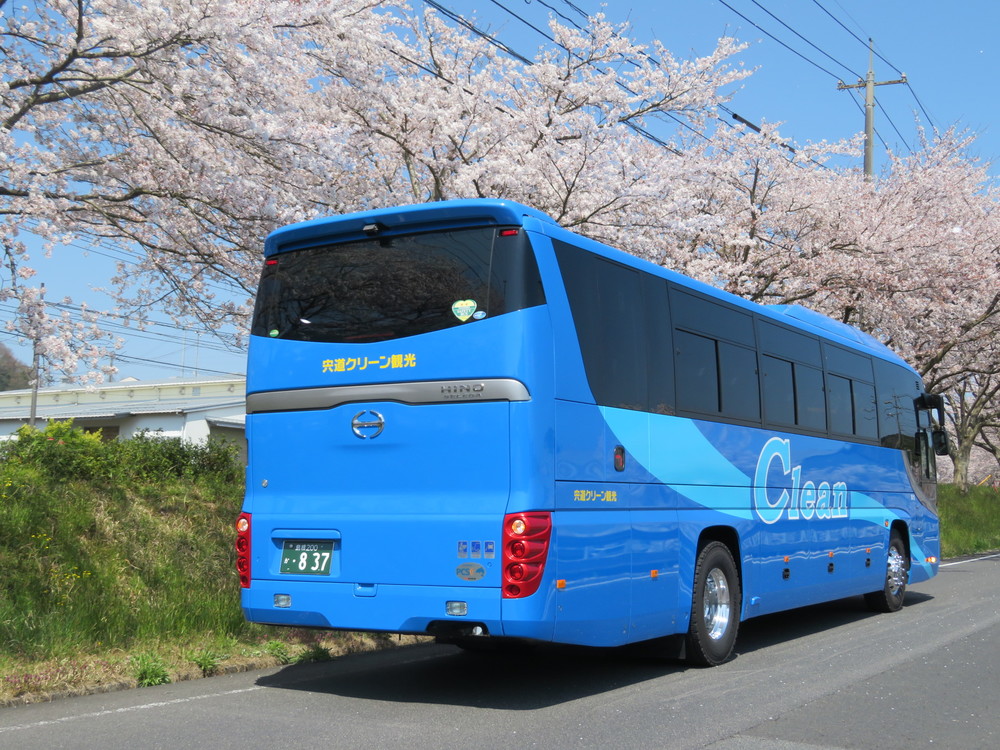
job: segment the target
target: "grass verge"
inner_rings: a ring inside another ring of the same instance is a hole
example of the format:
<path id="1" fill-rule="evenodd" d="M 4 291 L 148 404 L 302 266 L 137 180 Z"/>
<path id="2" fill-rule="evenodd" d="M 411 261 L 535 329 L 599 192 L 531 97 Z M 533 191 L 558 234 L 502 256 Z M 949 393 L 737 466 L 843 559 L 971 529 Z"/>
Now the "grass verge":
<path id="1" fill-rule="evenodd" d="M 233 524 L 242 502 L 243 470 L 231 448 L 220 444 L 201 446 L 145 437 L 107 444 L 67 423 L 50 423 L 43 431 L 23 430 L 15 441 L 0 446 L 0 654 L 0 705 L 114 688 L 157 684 L 249 668 L 317 660 L 407 642 L 391 637 L 270 628 L 245 622 L 240 609 L 238 580 L 234 569 Z"/>
<path id="2" fill-rule="evenodd" d="M 96 653 L 45 659 L 33 659 L 8 655 L 0 656 L 0 706 L 10 706 L 86 694 L 157 685 L 274 666 L 332 660 L 345 655 L 402 646 L 429 640 L 414 636 L 304 631 L 262 627 L 259 637 L 215 638 L 186 641 L 167 638 L 151 642 L 133 642 L 128 649 L 111 649 Z"/>
<path id="3" fill-rule="evenodd" d="M 953 485 L 940 485 L 938 503 L 941 526 L 942 557 L 955 557 L 1000 549 L 1000 491 L 989 487 L 973 487 L 964 495 Z"/>

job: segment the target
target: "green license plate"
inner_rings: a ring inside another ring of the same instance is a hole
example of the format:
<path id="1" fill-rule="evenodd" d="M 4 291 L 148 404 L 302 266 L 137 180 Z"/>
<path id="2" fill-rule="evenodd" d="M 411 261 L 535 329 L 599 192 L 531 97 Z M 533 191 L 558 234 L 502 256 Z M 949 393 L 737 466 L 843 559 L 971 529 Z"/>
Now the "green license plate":
<path id="1" fill-rule="evenodd" d="M 333 542 L 305 540 L 297 541 L 283 540 L 280 574 L 317 575 L 330 575 L 333 552 Z"/>

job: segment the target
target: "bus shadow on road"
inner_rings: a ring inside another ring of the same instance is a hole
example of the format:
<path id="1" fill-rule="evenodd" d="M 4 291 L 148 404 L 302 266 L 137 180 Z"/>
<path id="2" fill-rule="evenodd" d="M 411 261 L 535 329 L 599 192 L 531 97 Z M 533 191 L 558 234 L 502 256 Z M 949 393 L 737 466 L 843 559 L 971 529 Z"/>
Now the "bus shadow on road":
<path id="1" fill-rule="evenodd" d="M 257 683 L 264 687 L 326 693 L 349 698 L 407 703 L 424 703 L 510 710 L 532 710 L 563 703 L 684 671 L 687 667 L 679 662 L 653 658 L 634 653 L 628 648 L 607 649 L 546 644 L 518 646 L 490 652 L 465 652 L 454 646 L 428 644 L 390 651 L 355 655 L 331 662 L 288 667 L 275 674 L 260 678 Z"/>
<path id="2" fill-rule="evenodd" d="M 737 655 L 750 653 L 779 644 L 814 635 L 867 619 L 893 616 L 870 611 L 862 597 L 857 596 L 754 618 L 741 623 L 736 648 Z M 918 592 L 906 591 L 903 608 L 915 607 L 932 600 L 932 596 Z"/>
<path id="3" fill-rule="evenodd" d="M 465 652 L 454 646 L 429 644 L 372 653 L 352 655 L 328 662 L 289 666 L 276 673 L 259 678 L 257 684 L 267 688 L 297 690 L 364 700 L 451 705 L 508 710 L 535 710 L 683 673 L 695 669 L 670 656 L 670 648 L 662 650 L 657 642 L 617 648 L 594 648 L 551 644 L 515 645 L 490 652 Z M 741 624 L 736 657 L 800 638 L 816 635 L 879 615 L 868 610 L 860 596 L 748 620 Z M 908 591 L 905 606 L 912 607 L 933 599 L 929 596 Z"/>

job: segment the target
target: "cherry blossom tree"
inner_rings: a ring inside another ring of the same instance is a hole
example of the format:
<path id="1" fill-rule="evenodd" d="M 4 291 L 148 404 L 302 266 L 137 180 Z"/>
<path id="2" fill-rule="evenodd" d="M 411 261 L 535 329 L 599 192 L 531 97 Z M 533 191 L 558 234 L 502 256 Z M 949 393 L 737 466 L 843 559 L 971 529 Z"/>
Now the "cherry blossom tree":
<path id="1" fill-rule="evenodd" d="M 658 46 L 650 56 L 598 16 L 584 31 L 552 25 L 558 44 L 531 63 L 513 59 L 466 28 L 447 24 L 436 13 L 363 0 L 168 0 L 156 4 L 131 0 L 38 0 L 15 9 L 0 1 L 4 85 L 0 92 L 0 146 L 5 160 L 0 185 L 0 234 L 4 252 L 0 296 L 20 301 L 13 329 L 37 343 L 49 361 L 72 373 L 82 355 L 93 361 L 100 353 L 93 336 L 48 315 L 32 273 L 25 231 L 41 236 L 51 248 L 75 238 L 110 244 L 132 256 L 114 281 L 121 312 L 141 323 L 145 310 L 165 300 L 174 316 L 216 331 L 228 323 L 244 331 L 262 237 L 277 225 L 325 213 L 338 213 L 378 205 L 477 195 L 508 197 L 535 204 L 568 224 L 621 231 L 638 211 L 656 212 L 680 163 L 675 153 L 651 142 L 638 132 L 648 118 L 668 112 L 698 123 L 744 73 L 724 64 L 739 47 L 727 39 L 708 57 L 682 62 Z M 657 221 L 677 221 L 660 207 Z"/>
<path id="2" fill-rule="evenodd" d="M 1000 218 L 996 210 L 999 195 L 985 168 L 967 155 L 970 139 L 949 132 L 926 143 L 922 150 L 906 158 L 892 158 L 889 173 L 860 193 L 862 210 L 843 214 L 837 219 L 843 276 L 827 278 L 827 304 L 841 311 L 843 320 L 857 324 L 881 337 L 916 367 L 930 390 L 948 394 L 952 405 L 953 437 L 951 449 L 956 484 L 967 486 L 970 453 L 983 428 L 997 415 L 996 399 L 1000 360 Z"/>
<path id="3" fill-rule="evenodd" d="M 372 205 L 466 197 L 500 197 L 528 203 L 550 214 L 562 224 L 594 236 L 612 236 L 632 229 L 638 216 L 654 217 L 661 226 L 673 226 L 685 211 L 671 210 L 688 202 L 677 189 L 679 177 L 691 167 L 676 148 L 647 134 L 651 121 L 666 114 L 701 127 L 728 91 L 748 73 L 725 62 L 743 47 L 723 38 L 710 56 L 681 61 L 657 44 L 649 50 L 630 41 L 625 28 L 613 26 L 597 14 L 584 30 L 550 24 L 555 45 L 541 51 L 533 62 L 515 58 L 489 41 L 428 11 L 401 19 L 404 30 L 394 38 L 397 60 L 374 77 L 367 70 L 329 91 L 331 121 L 351 124 L 360 139 L 359 171 L 367 184 L 357 193 Z"/>
<path id="4" fill-rule="evenodd" d="M 319 138 L 309 107 L 320 107 L 314 48 L 327 40 L 345 38 L 378 50 L 386 21 L 361 0 L 330 1 L 168 0 L 154 4 L 128 0 L 54 0 L 18 6 L 0 2 L 4 84 L 0 90 L 0 207 L 3 260 L 0 299 L 18 299 L 18 316 L 9 326 L 36 343 L 49 362 L 72 374 L 81 355 L 92 361 L 101 353 L 78 328 L 48 314 L 33 276 L 25 232 L 35 233 L 51 248 L 77 238 L 114 246 L 133 257 L 116 279 L 123 312 L 139 322 L 152 302 L 169 298 L 169 311 L 210 331 L 245 317 L 261 236 L 276 225 L 308 216 L 310 191 L 331 190 L 343 168 L 341 161 L 350 139 L 333 130 Z M 219 287 L 239 293 L 236 298 L 218 293 Z"/>
<path id="5" fill-rule="evenodd" d="M 707 56 L 681 60 L 656 43 L 644 48 L 598 14 L 582 29 L 551 22 L 552 43 L 529 60 L 513 55 L 469 22 L 455 22 L 430 9 L 368 0 L 52 0 L 15 6 L 0 0 L 0 155 L 1 300 L 17 300 L 18 314 L 7 326 L 34 342 L 49 361 L 69 373 L 101 356 L 99 316 L 91 313 L 82 323 L 51 314 L 33 274 L 27 232 L 42 237 L 51 251 L 70 240 L 108 244 L 131 257 L 111 282 L 122 313 L 140 325 L 147 310 L 164 301 L 176 318 L 212 331 L 245 331 L 263 235 L 286 222 L 386 205 L 475 196 L 511 198 L 544 210 L 565 226 L 762 303 L 802 303 L 871 332 L 915 364 L 931 388 L 953 397 L 955 474 L 963 481 L 972 444 L 990 445 L 998 419 L 992 387 L 1000 378 L 1000 231 L 996 188 L 983 166 L 968 156 L 970 139 L 952 131 L 926 140 L 917 154 L 892 157 L 885 173 L 871 181 L 842 163 L 860 143 L 787 144 L 771 124 L 757 131 L 719 124 L 718 107 L 748 73 L 732 61 L 743 46 L 726 38 Z"/>

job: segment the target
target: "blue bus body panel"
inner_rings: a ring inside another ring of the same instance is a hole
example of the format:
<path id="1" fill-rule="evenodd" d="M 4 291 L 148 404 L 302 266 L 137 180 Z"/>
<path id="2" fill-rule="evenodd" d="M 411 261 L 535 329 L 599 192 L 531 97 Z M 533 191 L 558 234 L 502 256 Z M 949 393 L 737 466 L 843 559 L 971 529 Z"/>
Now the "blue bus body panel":
<path id="1" fill-rule="evenodd" d="M 343 242 L 366 239 L 365 226 L 380 223 L 386 232 L 443 230 L 473 226 L 533 226 L 539 223 L 556 226 L 552 219 L 542 212 L 510 201 L 451 200 L 428 204 L 379 209 L 340 216 L 334 219 L 322 218 L 290 225 L 274 231 L 265 240 L 265 256 L 330 241 Z"/>
<path id="2" fill-rule="evenodd" d="M 379 223 L 390 233 L 467 226 L 523 226 L 531 240 L 548 304 L 418 336 L 368 344 L 327 344 L 251 337 L 248 394 L 328 387 L 506 377 L 526 384 L 531 400 L 510 402 L 409 404 L 391 400 L 357 400 L 324 409 L 248 414 L 247 427 L 250 454 L 244 510 L 252 515 L 252 585 L 241 593 L 247 619 L 272 624 L 421 633 L 437 622 L 481 622 L 491 634 L 606 647 L 688 631 L 698 541 L 707 528 L 723 530 L 738 542 L 744 618 L 883 588 L 890 531 L 901 521 L 909 531 L 912 583 L 934 576 L 940 551 L 936 515 L 918 500 L 903 452 L 867 444 L 600 406 L 591 392 L 551 239 L 560 238 L 716 297 L 723 293 L 562 230 L 541 213 L 505 201 L 457 201 L 427 206 L 395 208 L 294 225 L 271 234 L 265 247 L 268 255 L 321 242 L 362 240 L 366 224 Z M 500 564 L 503 515 L 528 510 L 551 511 L 552 535 L 541 587 L 524 599 L 503 599 Z M 734 303 L 891 361 L 900 361 L 874 340 L 796 307 L 764 311 L 741 300 Z M 334 553 L 328 577 L 280 572 L 283 540 L 331 541 Z M 383 415 L 386 426 L 376 441 L 357 438 L 351 420 L 369 410 Z M 445 607 L 455 601 L 467 603 L 468 615 L 456 619 Z M 624 471 L 613 465 L 616 445 L 625 448 Z"/>
<path id="3" fill-rule="evenodd" d="M 534 384 L 529 402 L 407 404 L 394 401 L 354 401 L 329 408 L 249 414 L 246 424 L 250 451 L 245 510 L 253 514 L 252 587 L 242 593 L 247 619 L 265 623 L 424 633 L 429 622 L 447 619 L 445 602 L 455 600 L 469 604 L 468 620 L 484 623 L 492 634 L 551 638 L 551 619 L 542 596 L 517 606 L 501 621 L 499 553 L 502 518 L 508 512 L 552 507 L 553 468 L 534 447 L 551 439 L 551 358 L 527 355 L 552 336 L 545 305 L 478 322 L 475 337 L 455 328 L 386 343 L 342 345 L 254 338 L 252 358 L 265 365 L 254 370 L 247 387 L 250 393 L 281 391 L 290 383 L 307 388 L 500 376 Z M 284 540 L 333 540 L 333 559 L 328 577 L 279 572 Z M 360 439 L 351 431 L 354 416 L 372 410 L 382 414 L 385 430 L 374 440 Z M 533 478 L 512 488 L 511 471 Z M 393 354 L 402 354 L 408 368 L 392 369 Z M 275 606 L 275 595 L 290 595 L 291 606 Z"/>

